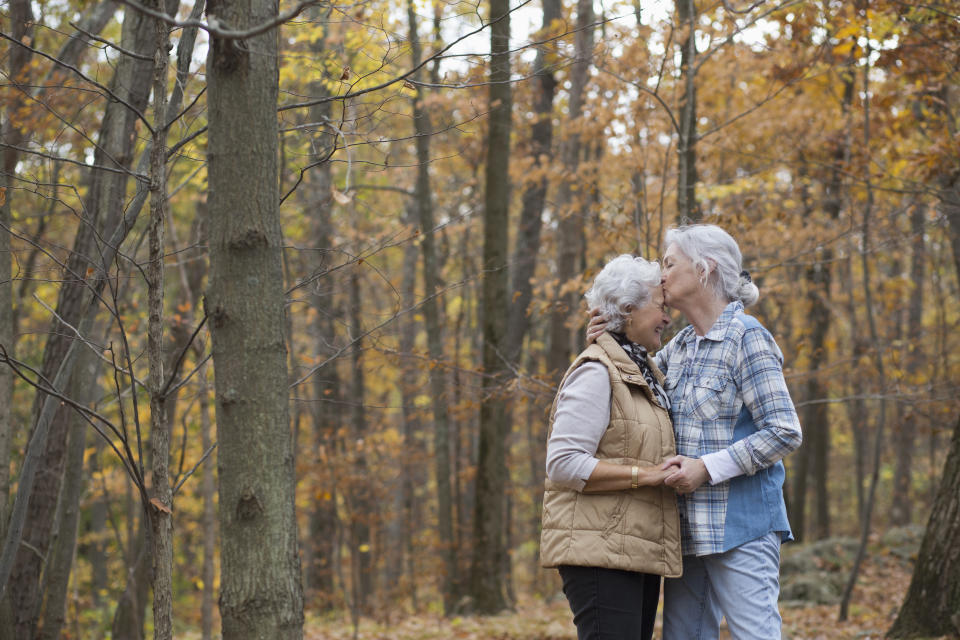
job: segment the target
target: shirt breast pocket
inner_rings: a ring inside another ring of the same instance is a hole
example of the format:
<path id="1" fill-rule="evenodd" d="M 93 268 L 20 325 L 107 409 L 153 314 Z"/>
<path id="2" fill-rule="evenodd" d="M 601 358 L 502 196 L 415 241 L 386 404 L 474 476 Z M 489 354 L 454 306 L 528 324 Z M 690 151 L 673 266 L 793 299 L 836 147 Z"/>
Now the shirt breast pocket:
<path id="1" fill-rule="evenodd" d="M 728 378 L 716 376 L 699 376 L 693 382 L 690 400 L 690 412 L 697 418 L 704 421 L 718 419 L 732 385 Z"/>

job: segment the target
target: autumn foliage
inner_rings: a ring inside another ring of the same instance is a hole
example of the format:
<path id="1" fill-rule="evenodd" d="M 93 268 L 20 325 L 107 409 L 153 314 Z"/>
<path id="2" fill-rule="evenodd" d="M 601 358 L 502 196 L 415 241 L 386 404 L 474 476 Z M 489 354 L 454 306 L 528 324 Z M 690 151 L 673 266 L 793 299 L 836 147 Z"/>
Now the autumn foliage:
<path id="1" fill-rule="evenodd" d="M 489 117 L 502 105 L 490 94 L 489 5 L 420 0 L 301 4 L 283 0 L 278 11 L 297 13 L 277 28 L 278 217 L 282 240 L 285 351 L 306 637 L 431 638 L 570 638 L 572 629 L 555 574 L 537 566 L 547 415 L 560 370 L 582 345 L 587 283 L 610 256 L 629 252 L 656 259 L 666 229 L 686 215 L 721 225 L 738 239 L 762 298 L 752 311 L 775 334 L 805 433 L 803 449 L 786 460 L 789 516 L 802 545 L 857 537 L 873 500 L 867 557 L 845 625 L 832 625 L 839 599 L 795 602 L 783 615 L 791 637 L 826 638 L 884 634 L 902 601 L 960 407 L 960 127 L 960 18 L 956 4 L 894 2 L 693 2 L 694 15 L 682 17 L 671 2 L 596 3 L 591 21 L 578 27 L 577 3 L 562 2 L 557 19 L 541 22 L 549 1 L 511 3 L 509 175 L 506 180 L 507 277 L 530 264 L 529 298 L 512 279 L 503 309 L 483 306 Z M 82 368 L 62 394 L 63 453 L 40 472 L 55 478 L 32 580 L 32 608 L 0 610 L 27 630 L 60 629 L 65 637 L 104 637 L 121 629 L 149 630 L 144 499 L 136 480 L 149 487 L 150 397 L 148 345 L 148 163 L 154 120 L 148 105 L 155 46 L 137 36 L 133 23 L 165 3 L 10 2 L 2 4 L 2 230 L 12 267 L 0 292 L 4 368 L 0 439 L 2 503 L 14 503 L 28 445 L 58 359 L 43 354 L 52 339 L 76 340 L 80 328 L 57 314 L 70 290 L 98 291 L 83 329 Z M 153 503 L 173 513 L 173 635 L 188 638 L 217 628 L 216 434 L 210 333 L 217 311 L 204 305 L 209 263 L 207 55 L 217 12 L 169 2 L 171 50 L 165 80 L 171 94 L 165 157 L 163 356 L 173 504 Z M 503 444 L 501 594 L 513 612 L 491 619 L 468 618 L 477 602 L 470 594 L 482 404 L 499 401 L 509 421 Z M 484 319 L 509 316 L 517 351 L 484 352 Z M 695 168 L 694 202 L 680 214 L 680 159 Z M 893 527 L 914 532 L 906 548 L 883 537 Z M 525 228 L 520 215 L 539 186 L 544 194 Z M 258 50 L 236 45 L 237 65 Z M 42 508 L 27 513 L 27 534 Z M 845 579 L 853 560 L 837 560 Z"/>

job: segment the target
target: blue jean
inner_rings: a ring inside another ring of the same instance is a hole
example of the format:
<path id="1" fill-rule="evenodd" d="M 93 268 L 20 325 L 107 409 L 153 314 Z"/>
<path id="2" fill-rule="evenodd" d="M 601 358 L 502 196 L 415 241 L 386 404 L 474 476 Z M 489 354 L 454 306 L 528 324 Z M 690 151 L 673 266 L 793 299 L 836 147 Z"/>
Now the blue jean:
<path id="1" fill-rule="evenodd" d="M 613 569 L 564 565 L 558 568 L 563 582 L 563 589 L 573 614 L 579 640 L 651 640 L 659 599 L 661 577 L 657 575 Z"/>
<path id="2" fill-rule="evenodd" d="M 725 617 L 732 637 L 736 640 L 778 640 L 781 636 L 781 619 L 778 607 L 779 583 L 780 535 L 774 531 L 723 553 L 699 557 L 688 555 L 683 557 L 683 577 L 665 580 L 664 593 L 664 640 L 713 640 L 718 639 L 721 617 Z"/>

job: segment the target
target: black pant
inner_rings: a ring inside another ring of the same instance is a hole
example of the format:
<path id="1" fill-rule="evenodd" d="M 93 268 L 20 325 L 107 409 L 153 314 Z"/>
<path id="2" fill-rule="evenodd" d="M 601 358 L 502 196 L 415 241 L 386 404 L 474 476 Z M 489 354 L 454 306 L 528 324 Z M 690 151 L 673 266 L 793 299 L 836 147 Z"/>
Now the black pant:
<path id="1" fill-rule="evenodd" d="M 579 640 L 648 640 L 652 638 L 659 597 L 661 577 L 657 575 L 622 570 L 564 565 L 558 568 L 563 582 L 563 589 L 572 610 Z"/>

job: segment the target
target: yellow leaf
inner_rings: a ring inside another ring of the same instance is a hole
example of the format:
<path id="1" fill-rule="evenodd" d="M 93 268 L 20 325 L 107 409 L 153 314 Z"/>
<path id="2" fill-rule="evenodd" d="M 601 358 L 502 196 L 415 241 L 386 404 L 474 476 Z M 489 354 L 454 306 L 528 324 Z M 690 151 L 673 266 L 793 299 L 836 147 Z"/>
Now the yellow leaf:
<path id="1" fill-rule="evenodd" d="M 834 55 L 841 56 L 846 54 L 850 52 L 853 48 L 856 43 L 852 40 L 843 42 L 833 47 L 833 51 Z"/>

